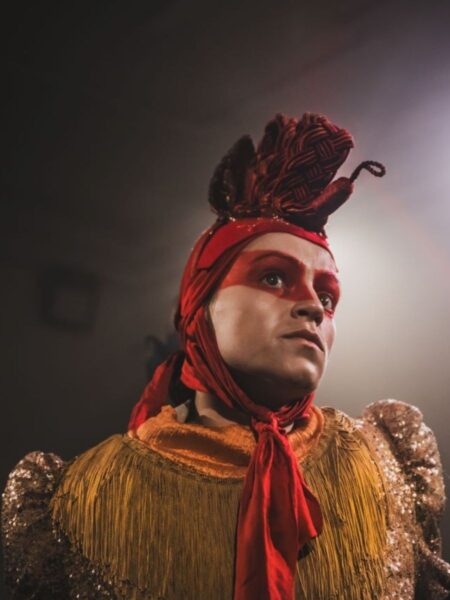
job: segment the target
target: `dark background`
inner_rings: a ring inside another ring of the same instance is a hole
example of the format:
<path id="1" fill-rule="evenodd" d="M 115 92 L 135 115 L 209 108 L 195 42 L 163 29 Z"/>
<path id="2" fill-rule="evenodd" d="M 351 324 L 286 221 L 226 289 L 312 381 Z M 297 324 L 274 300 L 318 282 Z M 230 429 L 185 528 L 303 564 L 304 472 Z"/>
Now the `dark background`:
<path id="1" fill-rule="evenodd" d="M 329 369 L 317 397 L 318 404 L 337 406 L 356 417 L 367 403 L 390 396 L 419 406 L 437 436 L 447 474 L 450 467 L 449 421 L 450 209 L 447 190 L 450 184 L 450 2 L 392 1 L 226 2 L 166 0 L 157 2 L 14 3 L 1 18 L 2 72 L 1 290 L 0 314 L 3 339 L 1 359 L 1 485 L 14 464 L 26 453 L 39 448 L 69 458 L 126 427 L 129 412 L 145 384 L 149 349 L 144 337 L 151 333 L 164 341 L 171 333 L 171 316 L 183 263 L 197 235 L 212 222 L 205 197 L 213 167 L 243 132 L 260 139 L 265 123 L 278 111 L 298 117 L 305 111 L 322 112 L 354 134 L 357 145 L 341 174 L 349 174 L 358 161 L 369 158 L 385 162 L 389 174 L 381 181 L 362 174 L 353 199 L 333 217 L 328 230 L 340 267 L 344 291 L 337 318 L 338 336 Z M 450 519 L 448 511 L 443 522 L 446 558 L 450 559 Z"/>

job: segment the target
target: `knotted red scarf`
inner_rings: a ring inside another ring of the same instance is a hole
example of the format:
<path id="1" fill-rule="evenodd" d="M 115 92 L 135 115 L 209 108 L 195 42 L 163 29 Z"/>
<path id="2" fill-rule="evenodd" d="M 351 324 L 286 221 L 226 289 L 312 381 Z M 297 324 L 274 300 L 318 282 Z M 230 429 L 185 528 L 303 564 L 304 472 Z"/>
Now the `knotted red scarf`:
<path id="1" fill-rule="evenodd" d="M 183 349 L 159 366 L 132 413 L 128 428 L 135 429 L 149 417 L 158 413 L 162 405 L 168 401 L 168 390 L 178 361 L 184 356 L 181 379 L 189 389 L 210 392 L 231 408 L 236 408 L 251 416 L 251 424 L 257 439 L 257 444 L 245 478 L 238 515 L 234 600 L 291 600 L 293 596 L 295 570 L 300 550 L 306 542 L 320 533 L 322 526 L 321 512 L 317 500 L 306 485 L 283 428 L 305 417 L 313 399 L 312 393 L 275 412 L 252 401 L 236 383 L 220 354 L 213 330 L 206 316 L 205 307 L 238 254 L 252 239 L 267 232 L 287 232 L 316 243 L 329 250 L 325 237 L 279 219 L 258 218 L 230 222 L 219 227 L 214 226 L 201 236 L 191 254 L 182 279 L 179 306 L 176 322 Z"/>

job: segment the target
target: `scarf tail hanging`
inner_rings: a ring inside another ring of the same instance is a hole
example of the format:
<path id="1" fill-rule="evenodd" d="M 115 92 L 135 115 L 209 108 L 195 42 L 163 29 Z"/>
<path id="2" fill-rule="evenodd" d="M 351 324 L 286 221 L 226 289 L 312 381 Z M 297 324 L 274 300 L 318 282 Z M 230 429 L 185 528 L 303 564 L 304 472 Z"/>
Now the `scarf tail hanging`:
<path id="1" fill-rule="evenodd" d="M 299 551 L 307 541 L 318 535 L 322 526 L 321 512 L 317 501 L 305 484 L 295 460 L 287 448 L 289 443 L 286 437 L 277 430 L 276 419 L 269 423 L 255 423 L 255 429 L 258 433 L 258 441 L 245 480 L 239 508 L 237 549 L 234 600 L 256 599 L 261 600 L 285 600 L 292 597 L 295 571 Z M 285 507 L 282 513 L 274 507 Z"/>

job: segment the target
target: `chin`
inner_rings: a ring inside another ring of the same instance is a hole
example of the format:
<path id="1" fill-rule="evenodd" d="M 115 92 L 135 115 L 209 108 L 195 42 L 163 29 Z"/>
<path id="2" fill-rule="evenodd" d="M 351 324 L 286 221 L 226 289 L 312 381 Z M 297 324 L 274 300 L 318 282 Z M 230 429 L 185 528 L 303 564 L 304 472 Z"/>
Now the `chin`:
<path id="1" fill-rule="evenodd" d="M 307 369 L 299 371 L 298 369 L 293 372 L 284 370 L 280 372 L 274 373 L 265 378 L 265 383 L 264 387 L 268 397 L 271 398 L 270 404 L 278 408 L 295 400 L 316 390 L 319 384 L 321 376 L 318 372 L 313 369 Z"/>
<path id="2" fill-rule="evenodd" d="M 238 383 L 255 402 L 265 404 L 271 408 L 278 408 L 314 391 L 318 386 L 322 373 L 321 365 L 308 361 L 302 361 L 302 365 L 296 364 L 288 365 L 284 362 L 277 365 L 264 365 L 264 368 L 252 369 L 231 369 L 233 375 Z"/>
<path id="3" fill-rule="evenodd" d="M 289 386 L 297 390 L 301 389 L 305 393 L 309 393 L 313 391 L 318 387 L 323 371 L 317 364 L 310 362 L 294 365 L 289 369 L 285 369 L 284 373 L 280 373 L 280 382 L 285 381 Z"/>
<path id="4" fill-rule="evenodd" d="M 317 379 L 299 378 L 290 381 L 285 387 L 287 394 L 294 397 L 298 397 L 299 394 L 304 395 L 309 394 L 317 389 L 319 382 Z"/>

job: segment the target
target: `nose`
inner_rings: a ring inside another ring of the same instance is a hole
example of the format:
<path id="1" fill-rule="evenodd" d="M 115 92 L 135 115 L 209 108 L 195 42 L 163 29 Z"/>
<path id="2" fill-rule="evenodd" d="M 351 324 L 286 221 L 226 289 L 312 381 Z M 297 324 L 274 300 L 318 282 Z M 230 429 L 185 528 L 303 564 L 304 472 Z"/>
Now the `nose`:
<path id="1" fill-rule="evenodd" d="M 294 318 L 304 317 L 315 322 L 318 327 L 323 320 L 324 316 L 324 308 L 321 302 L 317 299 L 312 298 L 310 299 L 296 302 L 292 308 L 291 313 Z"/>

